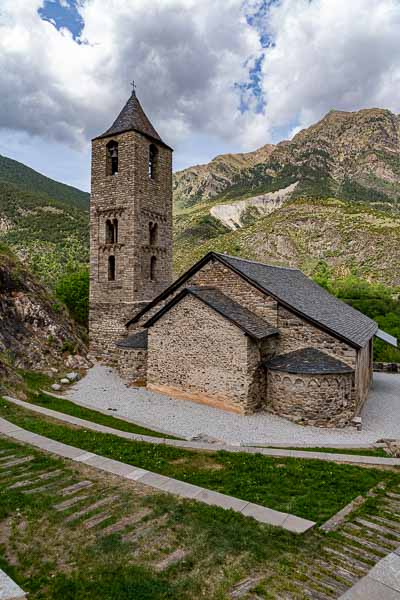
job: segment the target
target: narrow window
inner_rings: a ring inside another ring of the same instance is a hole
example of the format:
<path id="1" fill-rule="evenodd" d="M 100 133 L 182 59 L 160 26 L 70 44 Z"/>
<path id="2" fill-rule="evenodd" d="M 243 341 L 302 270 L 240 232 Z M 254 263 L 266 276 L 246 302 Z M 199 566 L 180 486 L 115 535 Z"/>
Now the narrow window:
<path id="1" fill-rule="evenodd" d="M 115 231 L 113 223 L 109 220 L 107 220 L 106 223 L 106 242 L 107 244 L 111 244 L 115 243 Z"/>
<path id="2" fill-rule="evenodd" d="M 152 281 L 156 281 L 156 270 L 157 258 L 154 256 L 151 257 L 150 266 L 150 280 Z"/>
<path id="3" fill-rule="evenodd" d="M 116 269 L 115 260 L 115 256 L 109 256 L 108 261 L 108 280 L 111 281 L 115 281 L 116 275 Z"/>
<path id="4" fill-rule="evenodd" d="M 158 151 L 156 146 L 152 143 L 149 148 L 149 157 L 148 172 L 149 178 L 154 179 L 155 179 L 156 173 L 156 169 L 157 155 Z"/>
<path id="5" fill-rule="evenodd" d="M 157 244 L 158 238 L 158 225 L 159 224 L 150 222 L 149 225 L 149 242 L 151 246 L 153 246 Z"/>
<path id="6" fill-rule="evenodd" d="M 118 221 L 119 220 L 115 219 L 113 221 L 113 227 L 114 243 L 118 244 Z"/>
<path id="7" fill-rule="evenodd" d="M 106 146 L 107 152 L 107 175 L 113 176 L 118 173 L 118 143 L 114 141 L 110 141 Z"/>

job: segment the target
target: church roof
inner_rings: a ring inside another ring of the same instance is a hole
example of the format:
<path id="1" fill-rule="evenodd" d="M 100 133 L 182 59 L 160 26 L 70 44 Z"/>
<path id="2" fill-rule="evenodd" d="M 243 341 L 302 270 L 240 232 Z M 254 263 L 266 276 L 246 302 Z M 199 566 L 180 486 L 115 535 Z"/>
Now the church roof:
<path id="1" fill-rule="evenodd" d="M 182 300 L 185 296 L 191 295 L 199 299 L 222 316 L 233 323 L 253 339 L 260 340 L 270 336 L 278 334 L 278 330 L 263 319 L 227 296 L 217 289 L 208 287 L 190 287 L 183 290 L 148 321 L 146 322 L 145 327 L 150 327 L 174 306 Z"/>
<path id="2" fill-rule="evenodd" d="M 169 148 L 162 140 L 160 136 L 151 123 L 144 111 L 136 95 L 134 90 L 131 96 L 118 116 L 110 128 L 94 139 L 99 139 L 109 137 L 129 131 L 136 131 L 157 142 Z"/>
<path id="3" fill-rule="evenodd" d="M 285 354 L 277 356 L 270 360 L 263 363 L 265 367 L 271 370 L 284 371 L 282 372 L 297 374 L 333 374 L 350 373 L 354 372 L 352 368 L 343 362 L 315 348 L 308 347 Z"/>
<path id="4" fill-rule="evenodd" d="M 263 292 L 277 300 L 280 304 L 299 316 L 356 348 L 362 348 L 377 332 L 378 326 L 373 320 L 332 295 L 311 280 L 298 269 L 274 266 L 223 254 L 210 252 L 184 274 L 144 309 L 138 313 L 128 322 L 127 326 L 139 320 L 146 312 L 154 307 L 181 286 L 209 261 L 215 260 L 228 267 Z"/>

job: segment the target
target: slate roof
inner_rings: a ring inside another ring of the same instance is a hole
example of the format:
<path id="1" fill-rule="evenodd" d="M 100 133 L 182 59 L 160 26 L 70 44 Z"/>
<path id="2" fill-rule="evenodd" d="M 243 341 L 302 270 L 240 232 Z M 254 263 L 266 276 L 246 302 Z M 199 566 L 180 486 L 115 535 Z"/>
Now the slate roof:
<path id="1" fill-rule="evenodd" d="M 266 292 L 274 296 L 277 300 L 291 308 L 313 322 L 320 325 L 358 347 L 363 347 L 374 336 L 378 329 L 378 325 L 371 319 L 329 293 L 306 276 L 298 269 L 272 266 L 227 255 L 217 255 L 223 262 L 229 265 L 254 282 Z"/>
<path id="2" fill-rule="evenodd" d="M 334 358 L 314 348 L 306 348 L 298 350 L 286 354 L 277 356 L 270 360 L 263 363 L 264 367 L 273 370 L 282 371 L 287 373 L 300 374 L 332 374 L 353 373 L 354 371 L 351 367 L 341 361 Z"/>
<path id="3" fill-rule="evenodd" d="M 115 135 L 132 130 L 143 134 L 153 140 L 169 148 L 162 140 L 158 133 L 155 129 L 146 115 L 134 91 L 131 96 L 118 116 L 110 128 L 95 139 L 99 139 Z"/>
<path id="4" fill-rule="evenodd" d="M 379 326 L 371 319 L 332 295 L 312 281 L 298 269 L 274 266 L 214 252 L 210 252 L 144 308 L 135 314 L 126 325 L 129 326 L 138 321 L 146 312 L 154 307 L 181 286 L 210 260 L 216 260 L 229 267 L 265 293 L 275 298 L 280 304 L 306 320 L 318 326 L 322 329 L 357 348 L 363 348 L 377 332 Z"/>
<path id="5" fill-rule="evenodd" d="M 246 308 L 234 301 L 217 289 L 208 287 L 192 287 L 186 288 L 149 320 L 144 327 L 150 327 L 175 305 L 188 295 L 191 295 L 199 299 L 208 306 L 233 323 L 253 339 L 260 340 L 270 336 L 278 334 L 278 330 L 272 326 L 266 321 Z"/>
<path id="6" fill-rule="evenodd" d="M 147 330 L 142 330 L 142 331 L 132 334 L 116 342 L 116 346 L 120 348 L 135 349 L 148 349 L 148 334 Z"/>

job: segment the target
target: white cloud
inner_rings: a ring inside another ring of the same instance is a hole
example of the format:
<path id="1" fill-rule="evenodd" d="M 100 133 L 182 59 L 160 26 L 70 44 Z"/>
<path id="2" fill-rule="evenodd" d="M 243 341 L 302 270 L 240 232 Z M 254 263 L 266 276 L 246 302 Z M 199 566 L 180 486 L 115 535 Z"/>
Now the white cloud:
<path id="1" fill-rule="evenodd" d="M 234 151 L 248 150 L 269 142 L 276 135 L 288 135 L 318 119 L 332 108 L 350 110 L 371 106 L 382 106 L 399 113 L 400 53 L 398 35 L 400 20 L 400 1 L 393 0 L 269 0 L 269 11 L 261 10 L 265 0 L 79 0 L 78 7 L 85 26 L 78 42 L 67 29 L 59 30 L 38 16 L 44 0 L 2 0 L 0 15 L 0 129 L 14 130 L 79 149 L 87 149 L 89 139 L 109 126 L 129 94 L 129 82 L 135 77 L 141 102 L 165 140 L 177 148 L 177 164 L 185 164 L 190 140 L 202 140 L 199 154 L 203 159 L 208 139 L 210 157 L 228 146 Z M 249 71 L 263 54 L 260 87 L 266 102 L 264 114 L 257 112 L 257 101 L 244 91 L 249 110 L 240 112 L 240 91 L 234 84 L 249 82 Z M 267 50 L 261 47 L 259 33 L 268 34 L 272 44 Z M 191 148 L 190 158 L 195 160 L 196 148 Z M 245 19 L 250 14 L 254 27 Z"/>

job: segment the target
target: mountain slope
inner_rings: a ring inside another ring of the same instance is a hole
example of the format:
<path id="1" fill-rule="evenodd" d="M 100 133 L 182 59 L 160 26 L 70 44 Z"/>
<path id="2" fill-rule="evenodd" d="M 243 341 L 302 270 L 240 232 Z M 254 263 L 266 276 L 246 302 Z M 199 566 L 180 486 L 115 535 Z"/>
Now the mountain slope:
<path id="1" fill-rule="evenodd" d="M 263 148 L 247 155 L 235 155 L 242 157 L 239 166 L 231 155 L 216 158 L 208 164 L 187 169 L 175 175 L 174 193 L 178 208 L 191 206 L 195 203 L 219 198 L 223 200 L 275 191 L 298 182 L 297 189 L 292 197 L 333 197 L 384 204 L 396 208 L 400 199 L 400 117 L 384 109 L 367 109 L 354 112 L 331 111 L 318 123 L 300 132 L 290 141 L 285 141 L 273 146 L 269 145 L 263 155 Z M 220 172 L 225 173 L 225 178 L 221 178 Z"/>
<path id="2" fill-rule="evenodd" d="M 85 346 L 82 340 L 81 332 L 68 315 L 43 286 L 39 284 L 13 254 L 3 246 L 0 247 L 0 378 L 5 385 L 18 383 L 17 369 L 47 370 L 51 367 L 57 368 L 64 364 L 70 352 L 85 353 Z"/>
<path id="3" fill-rule="evenodd" d="M 0 155 L 0 181 L 6 183 L 17 185 L 22 190 L 29 192 L 33 192 L 44 198 L 61 201 L 69 206 L 88 210 L 90 197 L 88 193 L 62 183 L 57 182 L 41 174 L 21 163 Z"/>

